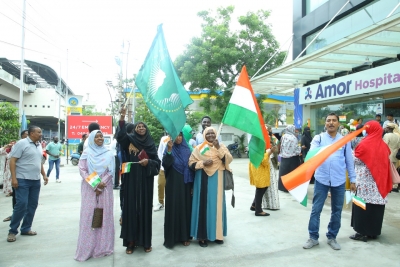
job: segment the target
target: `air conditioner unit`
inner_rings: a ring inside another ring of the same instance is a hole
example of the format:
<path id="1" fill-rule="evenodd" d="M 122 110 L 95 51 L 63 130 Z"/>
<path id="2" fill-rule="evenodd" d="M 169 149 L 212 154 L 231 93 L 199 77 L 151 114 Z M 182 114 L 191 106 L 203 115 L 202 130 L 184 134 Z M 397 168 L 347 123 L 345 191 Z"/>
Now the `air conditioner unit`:
<path id="1" fill-rule="evenodd" d="M 36 85 L 28 85 L 27 90 L 28 93 L 34 93 L 36 89 Z"/>

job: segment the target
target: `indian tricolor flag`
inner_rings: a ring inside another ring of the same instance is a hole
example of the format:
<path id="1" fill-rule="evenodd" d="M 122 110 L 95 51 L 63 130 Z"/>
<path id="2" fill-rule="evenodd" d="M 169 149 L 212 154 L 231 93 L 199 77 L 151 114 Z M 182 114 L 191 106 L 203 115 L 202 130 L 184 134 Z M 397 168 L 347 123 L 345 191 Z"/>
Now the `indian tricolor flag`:
<path id="1" fill-rule="evenodd" d="M 366 210 L 366 202 L 361 197 L 357 196 L 353 196 L 352 200 L 353 204 L 354 204 L 363 209 Z"/>
<path id="2" fill-rule="evenodd" d="M 94 188 L 101 182 L 101 178 L 99 176 L 96 172 L 94 172 L 91 174 L 85 179 L 89 184 L 90 185 Z"/>
<path id="3" fill-rule="evenodd" d="M 249 150 L 250 161 L 256 168 L 260 165 L 264 157 L 265 149 L 270 147 L 269 136 L 264 123 L 258 104 L 248 77 L 248 75 L 245 65 L 243 67 L 236 85 L 233 91 L 231 98 L 224 115 L 222 123 L 232 126 L 252 135 L 251 139 L 248 146 Z"/>
<path id="4" fill-rule="evenodd" d="M 121 174 L 128 173 L 130 172 L 131 164 L 133 163 L 129 162 L 126 162 L 122 164 L 121 173 Z"/>
<path id="5" fill-rule="evenodd" d="M 333 144 L 328 146 L 319 147 L 309 151 L 306 158 L 306 162 L 298 167 L 294 170 L 288 174 L 281 177 L 283 183 L 286 189 L 290 192 L 292 196 L 304 206 L 307 206 L 307 190 L 312 176 L 315 171 L 327 158 L 345 145 L 364 130 L 368 126 L 365 126 L 360 129 L 345 136 Z"/>
<path id="6" fill-rule="evenodd" d="M 198 148 L 200 152 L 201 155 L 203 155 L 210 149 L 209 146 L 206 141 L 202 143 Z"/>

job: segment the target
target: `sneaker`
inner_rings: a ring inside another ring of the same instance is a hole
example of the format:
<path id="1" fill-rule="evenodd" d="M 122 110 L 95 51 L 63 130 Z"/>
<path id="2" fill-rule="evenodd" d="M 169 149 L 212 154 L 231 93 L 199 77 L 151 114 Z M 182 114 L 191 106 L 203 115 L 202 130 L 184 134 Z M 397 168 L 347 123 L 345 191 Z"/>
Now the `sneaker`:
<path id="1" fill-rule="evenodd" d="M 336 239 L 328 239 L 328 241 L 327 242 L 330 247 L 335 250 L 340 250 L 341 248 L 339 244 L 337 243 Z"/>
<path id="2" fill-rule="evenodd" d="M 304 249 L 309 249 L 317 245 L 319 245 L 319 244 L 318 240 L 316 240 L 309 238 L 311 239 L 308 239 L 306 243 L 303 246 Z"/>
<path id="3" fill-rule="evenodd" d="M 154 207 L 154 211 L 159 211 L 164 209 L 164 205 L 160 203 L 159 203 Z"/>
<path id="4" fill-rule="evenodd" d="M 56 183 L 61 183 L 61 180 L 57 179 L 56 178 Z"/>

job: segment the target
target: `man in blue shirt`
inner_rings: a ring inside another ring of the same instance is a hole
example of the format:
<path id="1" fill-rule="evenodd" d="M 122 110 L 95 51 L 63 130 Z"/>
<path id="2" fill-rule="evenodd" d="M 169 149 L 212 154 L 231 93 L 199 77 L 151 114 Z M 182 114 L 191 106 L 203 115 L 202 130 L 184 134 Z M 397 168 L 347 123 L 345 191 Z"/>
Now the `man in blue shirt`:
<path id="1" fill-rule="evenodd" d="M 62 147 L 59 141 L 58 137 L 53 137 L 53 142 L 49 143 L 46 147 L 46 152 L 49 156 L 49 167 L 47 173 L 47 177 L 49 177 L 55 163 L 56 167 L 56 182 L 59 183 L 61 182 L 59 178 L 60 170 L 60 156 L 62 149 Z"/>
<path id="2" fill-rule="evenodd" d="M 328 244 L 335 250 L 340 250 L 340 246 L 336 241 L 336 237 L 339 231 L 341 223 L 341 216 L 345 193 L 346 169 L 351 183 L 351 190 L 355 191 L 356 174 L 354 168 L 354 162 L 350 143 L 347 144 L 329 156 L 321 166 L 316 169 L 314 177 L 315 177 L 313 205 L 308 227 L 309 233 L 309 239 L 303 246 L 304 249 L 309 249 L 318 244 L 320 220 L 320 215 L 329 191 L 331 194 L 331 216 L 326 235 L 328 239 Z M 327 117 L 325 123 L 326 132 L 317 135 L 312 139 L 310 150 L 320 147 L 331 145 L 344 137 L 337 131 L 340 125 L 338 116 L 334 113 L 330 113 Z"/>

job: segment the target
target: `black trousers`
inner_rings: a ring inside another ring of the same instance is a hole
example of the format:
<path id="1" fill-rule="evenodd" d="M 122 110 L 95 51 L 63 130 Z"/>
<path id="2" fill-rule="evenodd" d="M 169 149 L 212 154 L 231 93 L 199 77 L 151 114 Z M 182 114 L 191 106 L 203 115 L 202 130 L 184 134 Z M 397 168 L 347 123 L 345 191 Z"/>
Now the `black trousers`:
<path id="1" fill-rule="evenodd" d="M 261 213 L 263 212 L 262 207 L 262 198 L 266 191 L 268 187 L 264 187 L 266 188 L 256 188 L 255 195 L 255 197 L 253 201 L 253 206 L 255 206 L 255 213 Z"/>
<path id="2" fill-rule="evenodd" d="M 114 183 L 114 187 L 117 187 L 121 184 L 119 183 L 120 177 L 120 162 L 118 156 L 115 156 L 115 174 Z"/>

